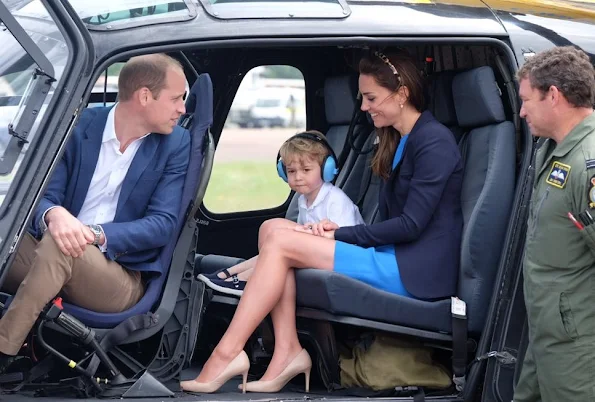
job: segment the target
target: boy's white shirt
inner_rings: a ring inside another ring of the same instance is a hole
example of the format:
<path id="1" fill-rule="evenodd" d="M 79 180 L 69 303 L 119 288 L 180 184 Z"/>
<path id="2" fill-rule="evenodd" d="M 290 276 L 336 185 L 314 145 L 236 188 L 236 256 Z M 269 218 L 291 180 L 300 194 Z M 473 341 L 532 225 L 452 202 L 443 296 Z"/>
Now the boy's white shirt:
<path id="1" fill-rule="evenodd" d="M 310 222 L 316 223 L 324 219 L 328 219 L 341 227 L 348 226 L 353 226 L 365 223 L 358 208 L 353 202 L 342 190 L 330 183 L 325 182 L 320 189 L 315 200 L 310 207 L 307 207 L 307 203 L 305 195 L 301 194 L 298 198 L 298 204 L 299 212 L 297 222 L 299 224 L 304 224 Z"/>

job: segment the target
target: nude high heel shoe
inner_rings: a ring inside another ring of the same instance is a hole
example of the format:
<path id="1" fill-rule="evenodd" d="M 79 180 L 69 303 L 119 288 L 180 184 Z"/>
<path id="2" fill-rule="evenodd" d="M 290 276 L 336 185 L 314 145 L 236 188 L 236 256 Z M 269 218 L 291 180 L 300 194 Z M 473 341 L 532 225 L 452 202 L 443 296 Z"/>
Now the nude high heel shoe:
<path id="1" fill-rule="evenodd" d="M 241 388 L 250 392 L 272 393 L 280 391 L 289 381 L 301 373 L 305 373 L 305 391 L 309 393 L 309 383 L 312 364 L 311 358 L 306 350 L 304 348 L 281 373 L 279 376 L 272 380 L 266 381 L 262 381 L 262 380 L 249 382 Z"/>
<path id="2" fill-rule="evenodd" d="M 215 379 L 209 382 L 202 383 L 195 380 L 181 381 L 180 385 L 183 390 L 199 393 L 212 393 L 216 391 L 228 381 L 234 377 L 241 374 L 243 377 L 243 389 L 246 390 L 246 385 L 247 377 L 250 365 L 249 359 L 245 352 L 242 350 Z"/>

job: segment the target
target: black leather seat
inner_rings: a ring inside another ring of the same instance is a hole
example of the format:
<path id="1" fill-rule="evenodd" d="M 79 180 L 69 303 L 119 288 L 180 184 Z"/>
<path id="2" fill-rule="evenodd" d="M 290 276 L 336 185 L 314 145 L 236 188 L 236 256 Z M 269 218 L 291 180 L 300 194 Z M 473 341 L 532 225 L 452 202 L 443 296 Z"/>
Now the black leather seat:
<path id="1" fill-rule="evenodd" d="M 467 303 L 468 328 L 470 333 L 479 334 L 483 327 L 492 290 L 514 196 L 515 178 L 515 133 L 513 123 L 506 120 L 503 106 L 492 69 L 488 67 L 481 67 L 456 75 L 453 79 L 453 95 L 458 125 L 468 132 L 461 141 L 462 152 L 465 163 L 465 171 L 462 194 L 462 204 L 464 216 L 464 231 L 461 249 L 461 261 L 457 296 Z M 452 332 L 451 300 L 425 301 L 403 297 L 379 290 L 361 282 L 336 273 L 318 270 L 299 270 L 296 274 L 298 306 L 324 311 L 338 316 L 376 321 L 416 329 L 448 334 Z"/>
<path id="2" fill-rule="evenodd" d="M 457 142 L 459 142 L 463 134 L 463 130 L 459 126 L 453 98 L 452 82 L 456 74 L 455 70 L 437 73 L 431 77 L 428 87 L 429 97 L 428 109 L 432 112 L 436 119 L 450 129 L 453 133 Z"/>

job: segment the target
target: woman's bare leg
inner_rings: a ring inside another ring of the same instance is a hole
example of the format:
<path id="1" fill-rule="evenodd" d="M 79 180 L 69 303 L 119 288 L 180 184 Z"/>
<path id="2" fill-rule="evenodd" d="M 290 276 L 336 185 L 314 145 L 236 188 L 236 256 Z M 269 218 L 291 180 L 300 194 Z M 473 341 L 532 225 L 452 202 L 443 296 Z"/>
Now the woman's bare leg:
<path id="1" fill-rule="evenodd" d="M 320 237 L 285 229 L 279 229 L 263 246 L 252 276 L 246 287 L 229 327 L 196 380 L 200 382 L 207 382 L 216 378 L 239 353 L 243 348 L 249 337 L 266 316 L 275 306 L 279 301 L 286 285 L 288 273 L 292 268 L 301 268 L 312 267 L 328 270 L 333 270 L 334 252 L 335 241 Z M 291 315 L 292 329 L 295 330 L 295 315 Z M 285 321 L 278 325 L 288 325 Z M 278 353 L 278 360 L 282 359 Z M 295 296 L 292 301 L 295 305 Z"/>
<path id="2" fill-rule="evenodd" d="M 279 376 L 292 360 L 301 352 L 302 348 L 297 337 L 296 318 L 296 292 L 295 269 L 290 269 L 287 274 L 284 288 L 280 299 L 270 313 L 272 319 L 274 331 L 274 352 L 270 363 L 266 371 L 261 380 L 272 380 Z"/>
<path id="3" fill-rule="evenodd" d="M 269 235 L 269 234 L 280 228 L 292 229 L 299 224 L 289 220 L 281 218 L 274 218 L 266 221 L 259 227 L 258 246 L 259 252 Z M 228 269 L 229 275 L 239 274 L 243 273 L 254 268 L 256 264 L 257 255 L 248 260 L 242 262 Z M 241 280 L 246 280 L 250 277 L 251 273 L 246 273 L 248 274 L 237 277 Z M 222 272 L 217 275 L 221 279 L 226 279 L 226 274 Z"/>
<path id="4" fill-rule="evenodd" d="M 279 229 L 293 229 L 299 225 L 295 222 L 287 219 L 281 218 L 274 218 L 266 221 L 262 223 L 259 229 L 258 246 L 259 252 L 266 241 L 270 234 L 273 233 Z"/>

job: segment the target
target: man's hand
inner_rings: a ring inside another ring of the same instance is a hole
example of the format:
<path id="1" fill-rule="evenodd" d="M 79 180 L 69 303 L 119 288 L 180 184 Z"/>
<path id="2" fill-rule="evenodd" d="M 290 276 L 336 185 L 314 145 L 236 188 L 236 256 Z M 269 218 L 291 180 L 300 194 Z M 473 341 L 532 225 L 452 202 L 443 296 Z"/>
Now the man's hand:
<path id="1" fill-rule="evenodd" d="M 47 212 L 45 217 L 49 232 L 60 249 L 65 255 L 76 258 L 82 256 L 87 244 L 92 244 L 95 238 L 93 232 L 63 207 L 56 207 Z"/>

